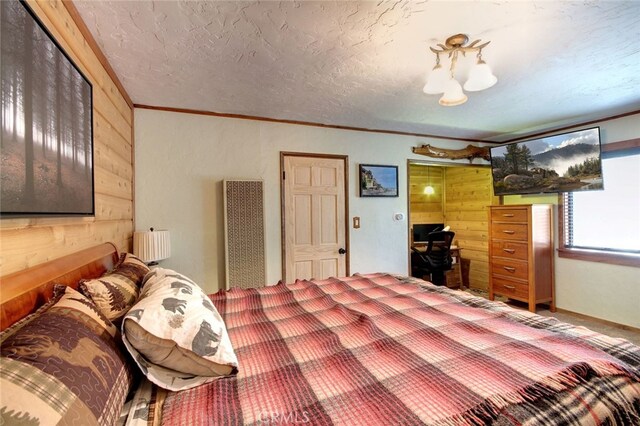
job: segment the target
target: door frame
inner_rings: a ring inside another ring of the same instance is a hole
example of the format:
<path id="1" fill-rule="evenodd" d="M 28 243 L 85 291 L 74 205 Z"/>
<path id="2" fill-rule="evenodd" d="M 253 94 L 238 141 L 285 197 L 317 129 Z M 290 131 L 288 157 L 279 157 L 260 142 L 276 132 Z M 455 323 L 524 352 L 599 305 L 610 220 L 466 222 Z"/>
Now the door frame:
<path id="1" fill-rule="evenodd" d="M 346 251 L 345 258 L 345 270 L 346 276 L 350 276 L 350 250 L 349 217 L 349 159 L 348 155 L 314 153 L 282 151 L 280 153 L 280 175 L 281 221 L 281 266 L 282 280 L 285 280 L 286 274 L 286 237 L 285 198 L 284 167 L 285 157 L 325 158 L 343 160 L 344 166 L 344 183 L 345 205 L 344 216 L 345 214 L 345 230 L 345 247 Z"/>

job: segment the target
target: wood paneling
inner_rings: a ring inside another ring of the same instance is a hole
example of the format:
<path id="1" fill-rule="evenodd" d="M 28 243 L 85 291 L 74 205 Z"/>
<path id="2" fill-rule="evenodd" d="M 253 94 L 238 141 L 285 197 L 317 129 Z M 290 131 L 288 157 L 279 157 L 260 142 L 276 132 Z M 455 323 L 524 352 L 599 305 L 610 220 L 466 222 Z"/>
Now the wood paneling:
<path id="1" fill-rule="evenodd" d="M 461 257 L 469 261 L 469 286 L 475 288 L 488 289 L 489 273 L 488 250 L 488 206 L 498 203 L 498 198 L 493 196 L 490 167 L 448 167 L 430 166 L 423 164 L 409 163 L 409 172 L 410 222 L 411 226 L 415 223 L 445 223 L 456 233 L 454 243 L 462 249 Z M 432 195 L 423 194 L 426 184 L 433 186 L 435 191 Z"/>
<path id="2" fill-rule="evenodd" d="M 487 167 L 446 167 L 444 178 L 444 217 L 446 222 L 456 234 L 454 242 L 462 249 L 461 257 L 469 260 L 469 285 L 473 288 L 488 289 L 489 272 L 488 249 L 489 238 L 488 231 L 488 205 L 497 204 L 498 198 L 494 196 L 491 181 L 491 170 Z"/>
<path id="3" fill-rule="evenodd" d="M 444 183 L 443 179 L 444 173 L 442 167 L 423 165 L 424 164 L 411 163 L 409 166 L 409 179 L 410 185 L 409 189 L 410 205 L 410 225 L 424 223 L 444 223 L 443 195 Z M 434 193 L 429 195 L 424 193 L 424 190 L 427 185 L 431 185 L 434 189 Z"/>
<path id="4" fill-rule="evenodd" d="M 1 219 L 0 224 L 0 275 L 4 275 L 60 257 L 103 242 L 114 242 L 120 251 L 130 251 L 133 226 L 133 181 L 134 177 L 133 162 L 133 111 L 130 101 L 113 80 L 98 54 L 94 53 L 95 45 L 82 34 L 87 28 L 81 30 L 63 2 L 57 1 L 40 1 L 28 0 L 28 4 L 93 85 L 94 178 L 96 217 L 88 218 L 55 218 Z"/>

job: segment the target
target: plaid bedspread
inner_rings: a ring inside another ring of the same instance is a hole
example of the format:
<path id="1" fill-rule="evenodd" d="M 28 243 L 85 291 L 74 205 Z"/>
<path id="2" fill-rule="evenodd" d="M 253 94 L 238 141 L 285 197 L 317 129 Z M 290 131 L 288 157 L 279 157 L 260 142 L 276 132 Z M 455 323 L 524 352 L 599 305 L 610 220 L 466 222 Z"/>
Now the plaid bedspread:
<path id="1" fill-rule="evenodd" d="M 629 425 L 640 424 L 640 348 L 623 340 L 615 339 L 472 296 L 433 286 L 422 281 L 383 274 L 373 274 L 346 278 L 308 281 L 244 290 L 236 289 L 209 296 L 224 318 L 239 361 L 239 374 L 188 390 L 167 394 L 161 423 L 171 425 L 242 424 L 392 425 L 397 424 L 467 425 L 614 424 Z"/>

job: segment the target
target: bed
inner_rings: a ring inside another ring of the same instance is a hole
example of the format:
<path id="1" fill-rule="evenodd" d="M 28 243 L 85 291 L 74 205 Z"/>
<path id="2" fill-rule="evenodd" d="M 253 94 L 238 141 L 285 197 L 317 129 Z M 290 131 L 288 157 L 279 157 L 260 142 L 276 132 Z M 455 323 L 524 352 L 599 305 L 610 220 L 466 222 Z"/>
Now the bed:
<path id="1" fill-rule="evenodd" d="M 437 425 L 640 424 L 640 349 L 633 344 L 544 317 L 408 277 L 380 273 L 299 282 L 246 290 L 234 289 L 208 296 L 225 325 L 238 365 L 201 385 L 170 392 L 152 383 L 140 373 L 139 358 L 133 359 L 122 343 L 122 336 L 91 308 L 91 328 L 101 321 L 100 335 L 107 344 L 100 354 L 110 354 L 113 362 L 95 358 L 79 372 L 88 402 L 81 401 L 70 380 L 62 379 L 72 402 L 56 402 L 51 424 L 90 418 L 97 424 L 165 424 L 432 424 Z M 3 369 L 29 361 L 31 340 L 24 340 L 18 349 L 11 345 L 23 329 L 33 328 L 38 316 L 79 317 L 74 306 L 49 307 L 54 282 L 77 288 L 81 279 L 97 279 L 117 264 L 119 256 L 113 246 L 106 244 L 2 278 Z M 5 404 L 8 385 L 3 384 L 0 409 L 3 420 L 28 419 L 37 415 Z M 3 371 L 1 380 L 9 380 L 15 395 L 30 387 L 26 374 L 11 376 Z M 108 387 L 110 394 L 98 402 L 94 394 Z M 43 329 L 60 325 L 48 318 Z M 73 293 L 70 304 L 81 299 Z M 187 291 L 176 287 L 175 294 Z"/>

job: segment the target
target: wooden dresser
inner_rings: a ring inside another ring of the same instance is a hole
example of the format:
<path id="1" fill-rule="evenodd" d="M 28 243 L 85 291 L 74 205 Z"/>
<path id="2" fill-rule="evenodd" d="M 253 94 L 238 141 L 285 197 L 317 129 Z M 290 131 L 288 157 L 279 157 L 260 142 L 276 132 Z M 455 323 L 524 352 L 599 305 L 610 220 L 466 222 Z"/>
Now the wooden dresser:
<path id="1" fill-rule="evenodd" d="M 490 206 L 489 215 L 489 233 L 490 237 L 489 252 L 490 271 L 489 276 L 489 299 L 494 300 L 494 295 L 501 295 L 516 300 L 527 302 L 530 311 L 535 312 L 537 303 L 549 303 L 551 312 L 555 312 L 554 288 L 554 261 L 552 219 L 552 206 L 548 204 L 538 204 L 534 205 L 510 205 Z"/>

